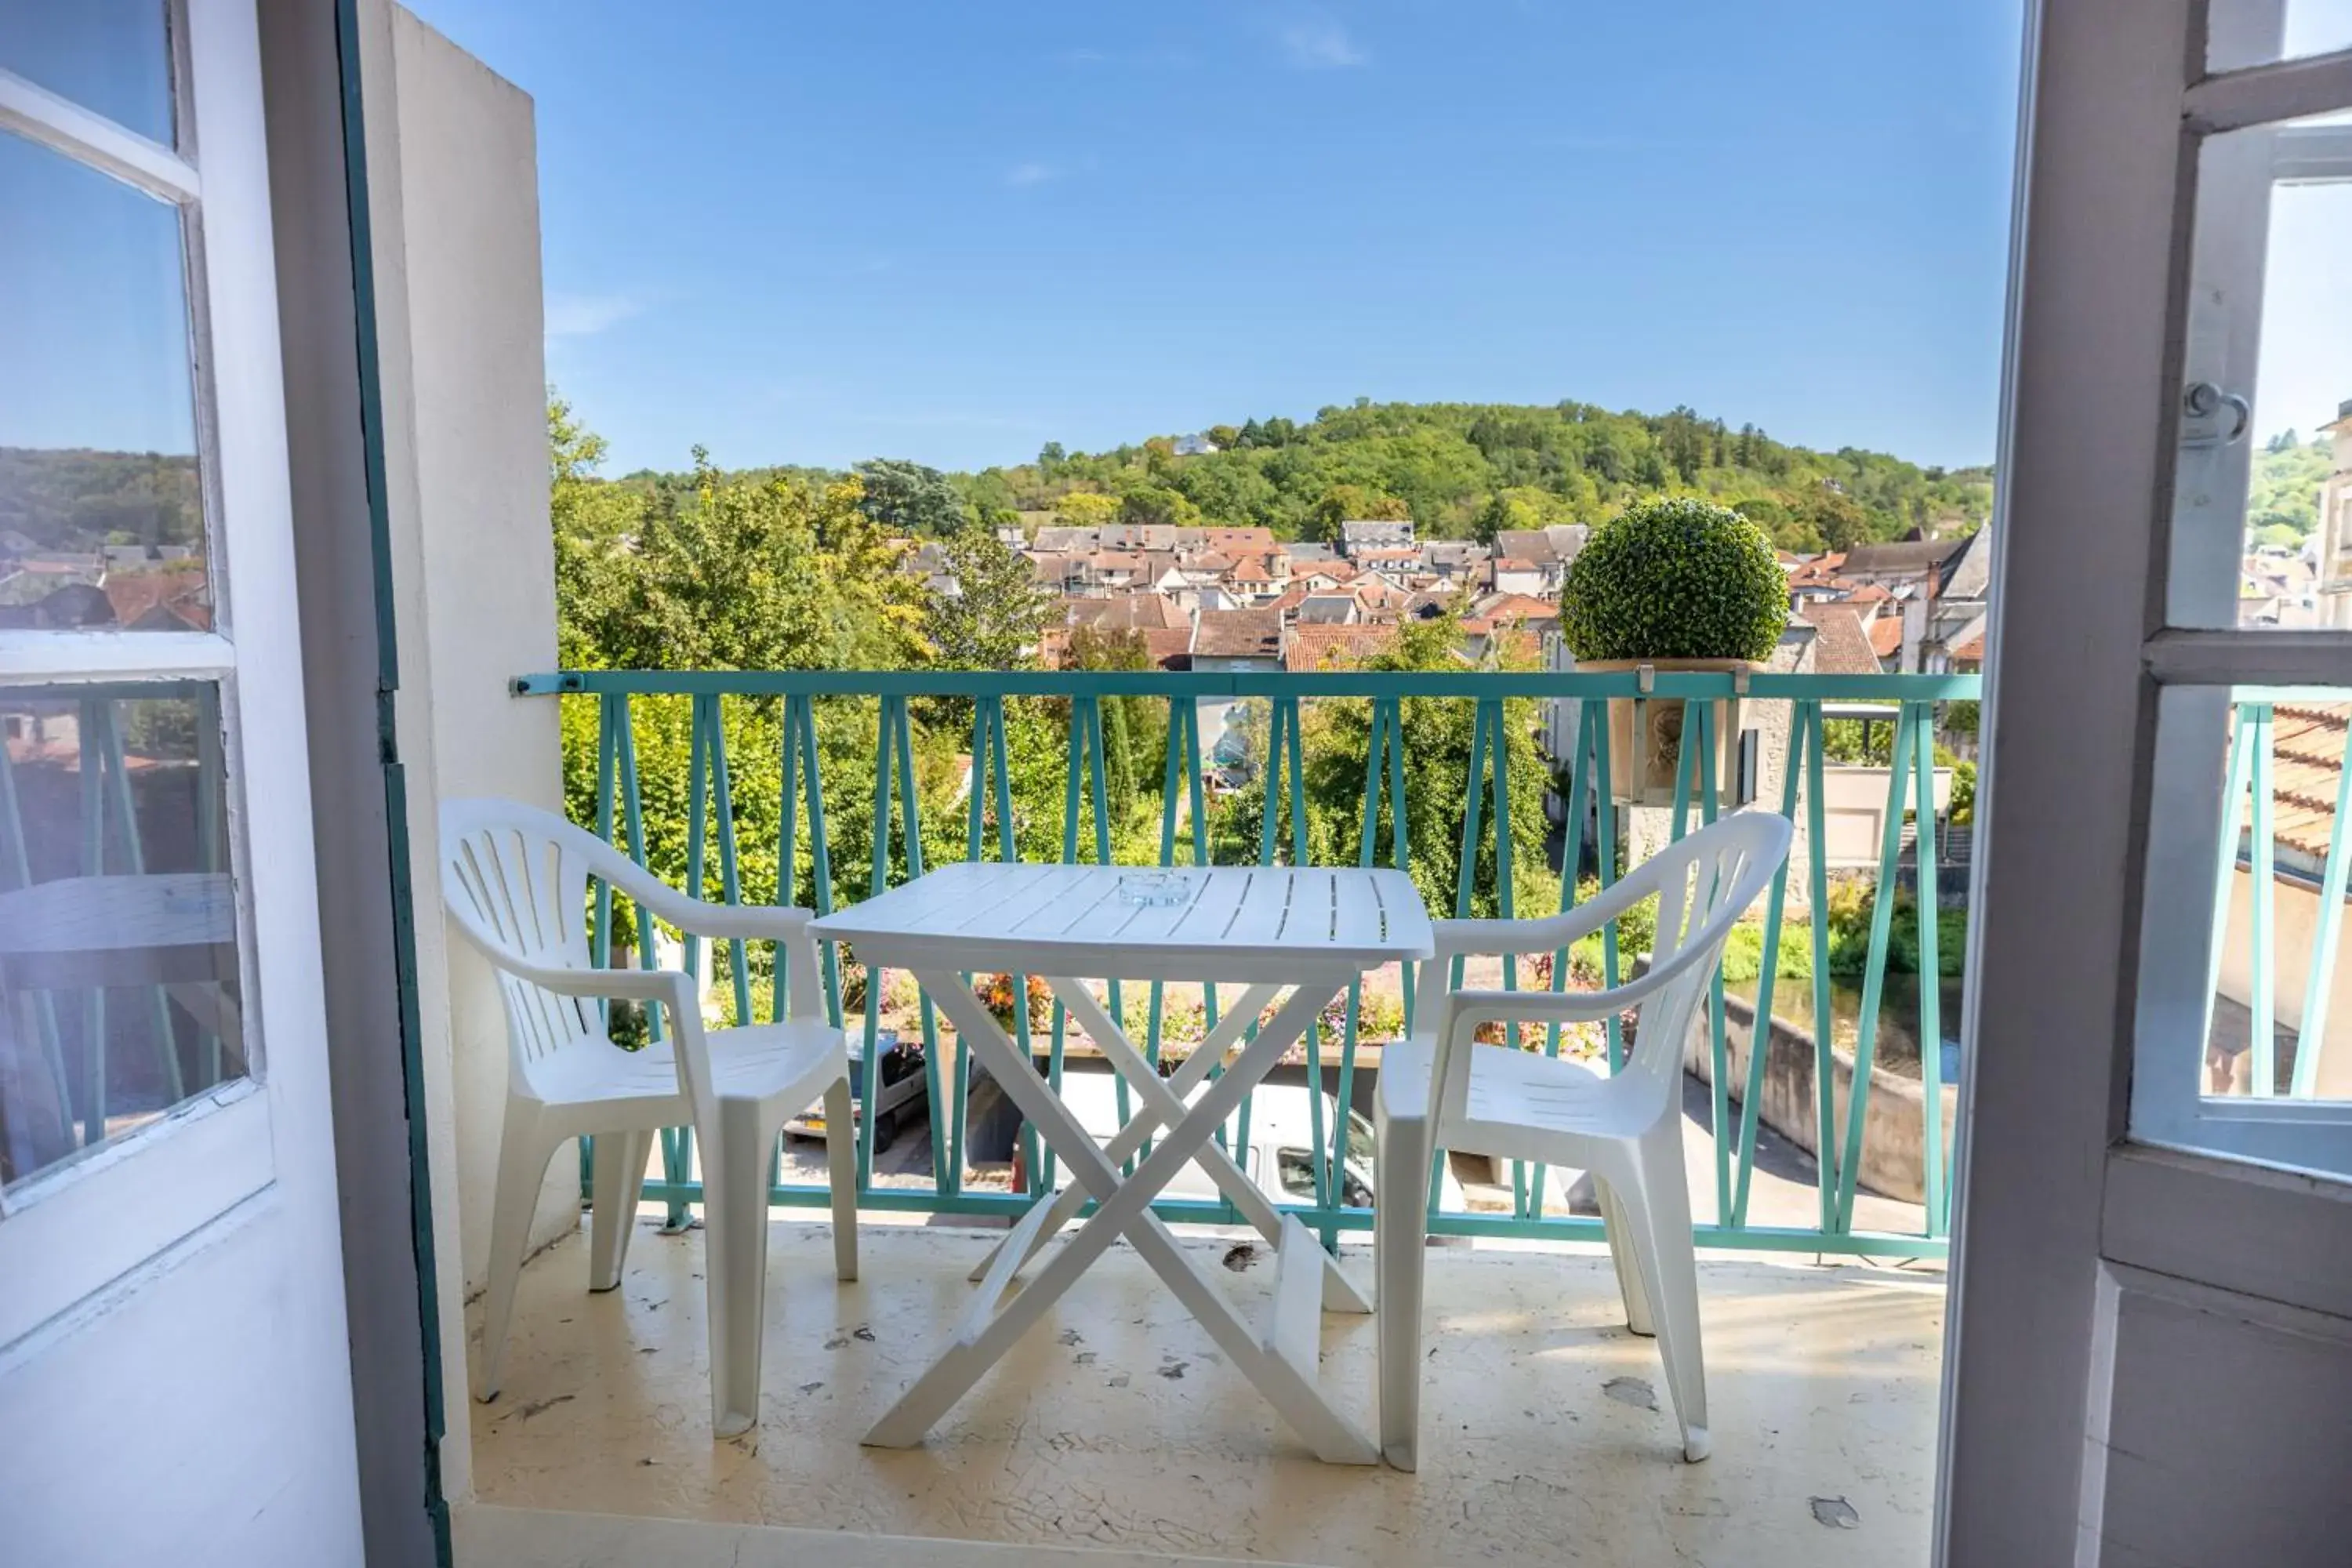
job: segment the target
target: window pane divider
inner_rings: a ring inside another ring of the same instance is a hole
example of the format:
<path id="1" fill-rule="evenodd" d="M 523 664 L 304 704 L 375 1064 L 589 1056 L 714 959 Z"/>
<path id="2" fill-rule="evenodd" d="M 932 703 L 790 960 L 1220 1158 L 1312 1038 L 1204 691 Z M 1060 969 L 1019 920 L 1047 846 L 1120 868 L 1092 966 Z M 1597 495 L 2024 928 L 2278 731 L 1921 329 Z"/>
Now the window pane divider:
<path id="1" fill-rule="evenodd" d="M 2344 700 L 2342 689 L 2352 688 L 2352 631 L 2319 629 L 2270 630 L 2175 628 L 2163 629 L 2146 640 L 2143 658 L 2147 674 L 2160 686 L 2248 686 L 2270 688 L 2335 688 L 2337 691 L 2328 700 Z"/>
<path id="2" fill-rule="evenodd" d="M 167 202 L 188 205 L 199 199 L 200 184 L 197 169 L 176 153 L 5 69 L 0 68 L 0 128 L 15 132 Z"/>
<path id="3" fill-rule="evenodd" d="M 2352 48 L 2221 73 L 2195 82 L 2186 92 L 2182 105 L 2188 128 L 2200 133 L 2213 134 L 2332 111 L 2352 101 Z"/>
<path id="4" fill-rule="evenodd" d="M 235 652 L 227 637 L 209 632 L 143 632 L 0 629 L 0 685 L 152 679 L 222 679 L 233 672 Z"/>

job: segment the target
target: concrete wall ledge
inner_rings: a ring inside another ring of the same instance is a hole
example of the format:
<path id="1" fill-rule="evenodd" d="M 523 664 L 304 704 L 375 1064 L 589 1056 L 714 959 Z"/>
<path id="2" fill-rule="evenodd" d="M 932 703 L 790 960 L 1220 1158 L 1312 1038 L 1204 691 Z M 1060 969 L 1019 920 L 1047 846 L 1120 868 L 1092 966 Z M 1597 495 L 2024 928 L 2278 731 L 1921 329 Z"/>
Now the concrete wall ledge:
<path id="1" fill-rule="evenodd" d="M 1858 1184 L 1884 1196 L 1915 1204 L 1924 1202 L 1924 1082 L 1873 1067 L 1864 1111 L 1864 1135 Z M 1759 1122 L 1818 1158 L 1815 1039 L 1811 1033 L 1775 1016 L 1771 1021 Z M 1726 996 L 1727 1056 L 1730 1103 L 1738 1106 L 1748 1078 L 1754 1007 L 1737 996 Z M 1712 1052 L 1706 1009 L 1703 1003 L 1695 1015 L 1684 1052 L 1685 1071 L 1702 1082 L 1712 1083 Z M 1849 1114 L 1856 1064 L 1852 1053 L 1833 1047 L 1831 1051 L 1834 1115 L 1841 1137 Z M 1954 1085 L 1945 1084 L 1940 1090 L 1944 1148 L 1951 1150 L 1958 1096 Z"/>

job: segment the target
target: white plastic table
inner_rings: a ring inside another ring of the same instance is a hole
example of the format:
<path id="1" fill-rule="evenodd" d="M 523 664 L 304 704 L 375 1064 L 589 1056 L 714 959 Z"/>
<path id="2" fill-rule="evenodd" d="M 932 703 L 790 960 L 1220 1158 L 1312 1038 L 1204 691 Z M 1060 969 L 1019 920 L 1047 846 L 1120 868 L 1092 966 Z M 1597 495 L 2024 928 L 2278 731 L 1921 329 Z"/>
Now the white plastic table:
<path id="1" fill-rule="evenodd" d="M 814 923 L 818 937 L 852 943 L 859 962 L 913 972 L 974 1054 L 1068 1167 L 1075 1184 L 1034 1204 L 975 1274 L 981 1286 L 944 1352 L 873 1426 L 864 1441 L 881 1447 L 912 1447 L 1122 1234 L 1318 1457 L 1329 1462 L 1376 1464 L 1379 1446 L 1325 1396 L 1319 1379 L 1319 1311 L 1370 1312 L 1371 1304 L 1296 1218 L 1282 1215 L 1213 1140 L 1214 1133 L 1329 1002 L 1369 969 L 1430 956 L 1433 929 L 1411 879 L 1395 869 L 1244 868 L 1144 872 L 1133 868 L 964 863 L 945 868 Z M 1106 1149 L 1097 1145 L 972 993 L 963 976 L 973 972 L 1040 974 L 1137 1095 L 1138 1111 Z M 1278 1253 L 1271 1324 L 1249 1325 L 1148 1206 L 1185 1163 L 1195 1160 Z M 1084 978 L 1238 984 L 1246 989 L 1172 1077 L 1162 1080 L 1082 982 Z M 1021 1268 L 1092 1197 L 1097 1211 L 1031 1281 L 1006 1299 Z M 1194 1104 L 1185 1099 L 1286 986 L 1289 996 Z M 1149 876 L 1173 878 L 1172 902 L 1138 902 L 1121 880 Z M 1159 1141 L 1126 1179 L 1118 1168 L 1157 1133 Z"/>

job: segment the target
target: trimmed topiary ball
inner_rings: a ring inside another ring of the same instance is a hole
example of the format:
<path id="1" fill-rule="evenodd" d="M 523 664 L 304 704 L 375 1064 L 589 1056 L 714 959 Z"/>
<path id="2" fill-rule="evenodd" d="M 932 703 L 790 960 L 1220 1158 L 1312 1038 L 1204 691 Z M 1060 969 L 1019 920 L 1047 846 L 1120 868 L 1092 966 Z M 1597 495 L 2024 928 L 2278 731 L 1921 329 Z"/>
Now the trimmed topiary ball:
<path id="1" fill-rule="evenodd" d="M 1640 502 L 1594 530 L 1571 565 L 1559 605 L 1562 639 L 1580 660 L 1675 659 L 1763 660 L 1770 655 L 1788 621 L 1788 581 L 1767 533 L 1736 511 L 1691 497 Z"/>

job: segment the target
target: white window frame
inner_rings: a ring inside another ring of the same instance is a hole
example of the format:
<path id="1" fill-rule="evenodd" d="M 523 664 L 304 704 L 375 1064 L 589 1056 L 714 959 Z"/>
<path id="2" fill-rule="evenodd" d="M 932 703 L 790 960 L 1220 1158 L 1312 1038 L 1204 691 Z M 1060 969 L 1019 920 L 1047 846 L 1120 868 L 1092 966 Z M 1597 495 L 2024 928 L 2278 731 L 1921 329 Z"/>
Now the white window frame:
<path id="1" fill-rule="evenodd" d="M 0 125 L 181 210 L 195 418 L 215 630 L 192 633 L 0 632 L 0 685 L 145 680 L 214 682 L 220 692 L 226 813 L 237 902 L 245 1076 L 194 1097 L 150 1126 L 17 1186 L 0 1213 L 0 1367 L 26 1337 L 162 1251 L 268 1191 L 278 1177 L 277 1103 L 322 1105 L 323 1052 L 284 1048 L 322 1039 L 313 846 L 258 36 L 250 0 L 177 0 L 170 13 L 178 149 L 164 147 L 17 75 L 0 68 Z M 232 617 L 231 562 L 245 615 Z"/>
<path id="2" fill-rule="evenodd" d="M 2210 1014 L 2216 869 L 2235 814 L 2226 811 L 2218 758 L 2237 688 L 2260 688 L 2279 700 L 2352 700 L 2352 631 L 2238 628 L 2233 623 L 2251 439 L 2217 444 L 2209 420 L 2183 417 L 2163 572 L 2166 623 L 2145 640 L 2142 658 L 2156 695 L 2155 741 L 2143 772 L 2147 839 L 2132 1016 L 2136 1037 L 2129 1113 L 2131 1142 L 2341 1179 L 2352 1176 L 2352 1101 L 2207 1096 L 2202 1068 Z M 2352 49 L 2230 71 L 2190 85 L 2185 95 L 2179 198 L 2196 213 L 2188 244 L 2182 380 L 2251 391 L 2260 342 L 2260 290 L 2229 286 L 2262 279 L 2271 191 L 2276 184 L 2352 172 L 2351 132 L 2339 126 L 2301 129 L 2233 158 L 2207 158 L 2208 138 L 2285 123 L 2352 105 Z"/>

